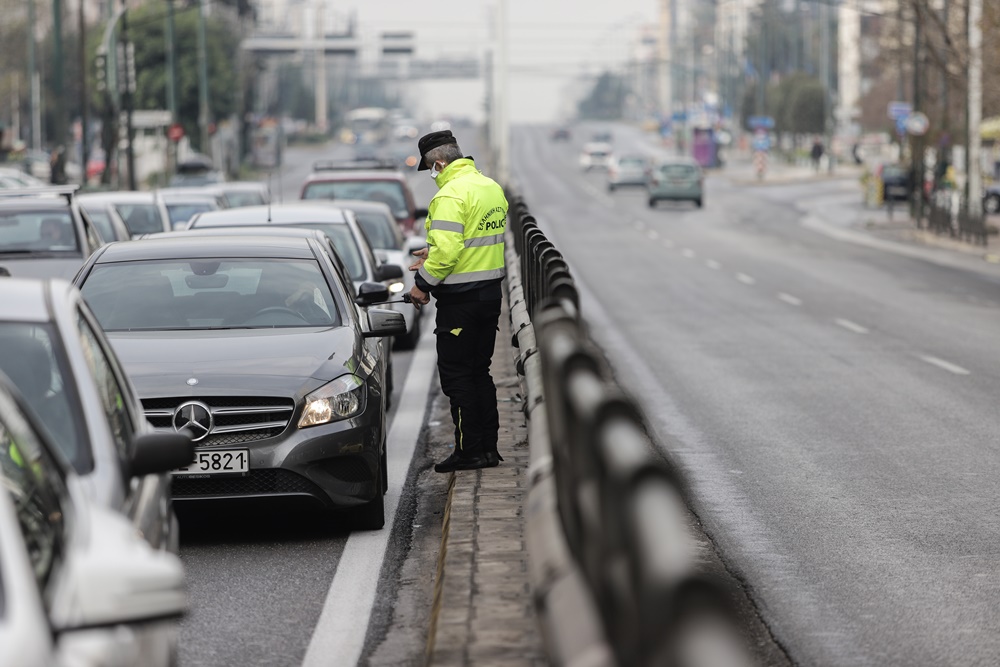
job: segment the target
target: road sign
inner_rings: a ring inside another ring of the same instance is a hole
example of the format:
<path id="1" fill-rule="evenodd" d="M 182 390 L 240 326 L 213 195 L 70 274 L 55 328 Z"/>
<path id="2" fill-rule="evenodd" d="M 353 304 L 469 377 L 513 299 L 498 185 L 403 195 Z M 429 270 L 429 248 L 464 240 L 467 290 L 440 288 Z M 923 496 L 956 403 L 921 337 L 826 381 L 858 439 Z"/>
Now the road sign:
<path id="1" fill-rule="evenodd" d="M 755 135 L 752 141 L 752 149 L 755 151 L 768 151 L 770 148 L 770 138 L 768 134 L 762 130 L 759 130 Z"/>
<path id="2" fill-rule="evenodd" d="M 895 119 L 895 126 L 897 134 L 901 137 L 907 133 L 906 127 L 906 123 L 908 116 L 900 116 Z"/>
<path id="3" fill-rule="evenodd" d="M 901 117 L 909 116 L 912 112 L 912 105 L 909 103 L 901 101 L 891 101 L 887 107 L 887 116 L 892 119 L 895 120 Z"/>
<path id="4" fill-rule="evenodd" d="M 748 118 L 747 122 L 750 129 L 755 130 L 761 129 L 768 130 L 773 129 L 775 125 L 774 117 L 764 116 L 753 116 Z"/>
<path id="5" fill-rule="evenodd" d="M 929 130 L 929 118 L 923 113 L 918 111 L 911 114 L 906 118 L 905 126 L 907 133 L 916 136 L 923 136 Z"/>
<path id="6" fill-rule="evenodd" d="M 167 135 L 170 140 L 174 142 L 179 142 L 185 135 L 183 126 L 179 123 L 174 123 L 168 128 Z"/>

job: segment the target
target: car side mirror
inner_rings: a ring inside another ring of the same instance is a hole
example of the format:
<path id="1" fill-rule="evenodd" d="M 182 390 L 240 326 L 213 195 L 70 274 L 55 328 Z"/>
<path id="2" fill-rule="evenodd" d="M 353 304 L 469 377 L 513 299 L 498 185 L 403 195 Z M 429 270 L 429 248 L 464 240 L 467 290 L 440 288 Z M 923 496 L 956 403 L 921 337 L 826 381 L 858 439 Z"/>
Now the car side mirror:
<path id="1" fill-rule="evenodd" d="M 363 333 L 363 338 L 397 336 L 406 334 L 406 327 L 404 315 L 400 312 L 383 309 L 372 309 L 368 311 L 369 325 L 369 330 Z"/>
<path id="2" fill-rule="evenodd" d="M 131 475 L 136 477 L 167 472 L 187 466 L 194 460 L 195 452 L 194 444 L 188 435 L 178 432 L 157 431 L 138 435 L 134 442 L 134 448 L 130 468 Z"/>
<path id="3" fill-rule="evenodd" d="M 425 219 L 429 213 L 427 208 L 416 208 L 414 214 L 415 220 Z"/>
<path id="4" fill-rule="evenodd" d="M 57 633 L 180 617 L 187 609 L 183 567 L 179 558 L 172 553 L 154 549 L 140 536 L 130 522 L 121 515 L 88 502 L 80 504 L 81 515 L 76 528 L 86 534 L 77 542 L 84 547 L 66 553 L 64 576 L 60 578 L 56 595 L 64 604 L 55 605 L 51 621 Z"/>
<path id="5" fill-rule="evenodd" d="M 389 292 L 388 287 L 381 283 L 369 282 L 363 282 L 358 289 L 358 294 L 354 302 L 359 306 L 365 307 L 373 304 L 387 301 L 389 298 Z"/>
<path id="6" fill-rule="evenodd" d="M 383 281 L 398 279 L 402 279 L 404 274 L 402 267 L 397 264 L 386 263 L 381 265 L 376 272 L 378 280 Z"/>

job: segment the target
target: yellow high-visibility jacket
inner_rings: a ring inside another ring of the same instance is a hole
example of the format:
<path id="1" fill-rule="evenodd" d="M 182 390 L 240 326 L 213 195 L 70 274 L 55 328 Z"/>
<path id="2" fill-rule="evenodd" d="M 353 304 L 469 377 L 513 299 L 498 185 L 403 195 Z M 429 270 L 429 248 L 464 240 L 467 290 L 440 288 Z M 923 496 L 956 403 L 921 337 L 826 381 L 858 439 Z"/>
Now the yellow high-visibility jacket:
<path id="1" fill-rule="evenodd" d="M 431 292 L 440 300 L 458 300 L 463 295 L 470 297 L 485 289 L 500 298 L 499 283 L 505 277 L 504 242 L 508 204 L 502 189 L 496 182 L 479 172 L 471 158 L 463 158 L 448 164 L 437 179 L 439 191 L 430 202 L 425 227 L 427 232 L 428 256 L 416 275 L 415 282 L 421 290 Z"/>

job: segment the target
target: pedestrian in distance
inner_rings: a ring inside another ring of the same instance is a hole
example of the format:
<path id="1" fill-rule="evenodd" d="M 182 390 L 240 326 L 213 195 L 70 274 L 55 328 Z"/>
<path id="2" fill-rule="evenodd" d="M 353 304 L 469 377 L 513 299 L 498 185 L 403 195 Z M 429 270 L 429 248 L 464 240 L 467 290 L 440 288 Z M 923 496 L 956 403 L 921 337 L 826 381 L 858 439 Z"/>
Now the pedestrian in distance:
<path id="1" fill-rule="evenodd" d="M 824 147 L 822 142 L 817 138 L 814 142 L 810 153 L 813 166 L 816 172 L 819 172 L 821 159 L 824 153 Z"/>
<path id="2" fill-rule="evenodd" d="M 425 225 L 428 248 L 415 254 L 419 260 L 409 268 L 416 271 L 415 284 L 410 292 L 411 302 L 418 308 L 429 303 L 431 293 L 435 296 L 437 311 L 435 332 L 437 340 L 438 368 L 442 390 L 449 399 L 455 430 L 455 449 L 447 459 L 435 465 L 435 470 L 442 473 L 498 466 L 502 459 L 497 450 L 499 427 L 496 388 L 490 373 L 502 300 L 502 281 L 505 275 L 504 242 L 508 204 L 501 187 L 477 169 L 472 157 L 465 157 L 450 129 L 426 134 L 417 141 L 420 158 L 418 171 L 429 170 L 439 189 L 429 204 Z"/>

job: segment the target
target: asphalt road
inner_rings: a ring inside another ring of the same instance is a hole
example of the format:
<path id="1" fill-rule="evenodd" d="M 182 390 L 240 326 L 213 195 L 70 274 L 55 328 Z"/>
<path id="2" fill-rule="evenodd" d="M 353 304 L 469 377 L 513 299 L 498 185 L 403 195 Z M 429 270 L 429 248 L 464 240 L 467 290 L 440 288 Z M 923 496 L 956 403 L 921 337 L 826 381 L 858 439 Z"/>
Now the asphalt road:
<path id="1" fill-rule="evenodd" d="M 1000 414 L 995 405 L 1000 388 L 1000 274 L 957 262 L 953 265 L 837 240 L 801 224 L 827 198 L 840 208 L 822 209 L 831 224 L 847 225 L 852 211 L 843 194 L 855 184 L 843 181 L 760 187 L 734 184 L 722 174 L 708 177 L 705 209 L 665 204 L 650 211 L 642 191 L 607 193 L 603 175 L 581 172 L 575 160 L 587 130 L 578 128 L 572 143 L 552 143 L 541 128 L 515 131 L 512 164 L 530 207 L 568 259 L 583 289 L 583 314 L 614 363 L 618 375 L 644 405 L 665 449 L 691 479 L 696 512 L 731 569 L 745 582 L 767 626 L 796 663 L 806 665 L 994 665 L 1000 652 L 1000 500 L 996 480 L 1000 471 Z M 615 127 L 616 151 L 652 151 L 638 131 Z"/>
<path id="2" fill-rule="evenodd" d="M 191 610 L 181 625 L 181 662 L 182 666 L 301 665 L 350 533 L 312 514 L 269 514 L 266 507 L 249 508 L 231 508 L 209 512 L 203 508 L 192 508 L 181 515 L 181 556 L 186 568 Z M 270 177 L 274 202 L 295 200 L 314 160 L 350 158 L 351 148 L 335 145 L 328 148 L 290 148 L 285 155 L 285 166 Z M 394 350 L 395 384 L 389 422 L 391 429 L 414 352 Z M 384 560 L 392 564 L 408 549 L 408 526 L 399 526 L 390 540 Z M 430 178 L 413 177 L 418 206 L 425 206 L 435 187 Z M 399 503 L 405 515 L 415 502 L 412 475 Z M 377 614 L 369 631 L 374 636 L 385 635 L 386 629 L 377 625 L 391 623 L 391 614 Z M 380 582 L 383 594 L 392 581 Z"/>

